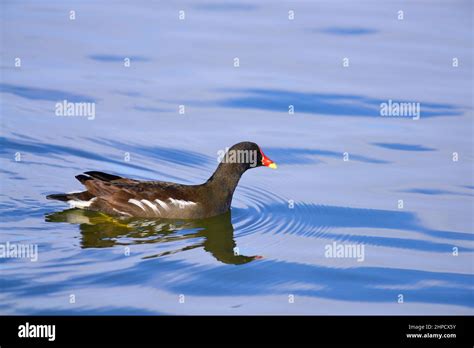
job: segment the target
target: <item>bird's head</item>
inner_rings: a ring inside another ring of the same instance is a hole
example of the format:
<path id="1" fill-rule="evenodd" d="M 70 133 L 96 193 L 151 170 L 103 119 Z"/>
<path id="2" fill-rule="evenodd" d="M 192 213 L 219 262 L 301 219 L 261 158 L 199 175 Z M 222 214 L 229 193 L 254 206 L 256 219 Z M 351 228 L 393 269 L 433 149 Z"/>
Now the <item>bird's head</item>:
<path id="1" fill-rule="evenodd" d="M 263 166 L 271 168 L 276 170 L 277 166 L 275 162 L 274 162 L 265 155 L 260 147 L 256 143 L 250 142 L 240 142 L 227 149 L 219 154 L 222 163 L 237 163 L 244 164 L 245 169 L 249 169 Z"/>

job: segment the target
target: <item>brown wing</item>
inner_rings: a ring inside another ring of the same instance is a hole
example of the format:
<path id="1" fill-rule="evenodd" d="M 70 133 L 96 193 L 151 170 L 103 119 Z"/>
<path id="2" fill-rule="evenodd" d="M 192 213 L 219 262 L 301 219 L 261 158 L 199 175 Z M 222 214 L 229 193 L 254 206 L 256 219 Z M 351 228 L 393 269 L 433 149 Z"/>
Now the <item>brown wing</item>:
<path id="1" fill-rule="evenodd" d="M 87 188 L 87 192 L 95 198 L 94 202 L 88 208 L 114 215 L 119 215 L 145 217 L 167 217 L 174 216 L 177 209 L 183 208 L 179 203 L 186 202 L 191 202 L 197 199 L 195 187 L 168 182 L 158 181 L 141 181 L 122 177 L 101 172 L 93 172 L 85 173 L 76 177 Z M 179 215 L 183 215 L 182 209 Z"/>
<path id="2" fill-rule="evenodd" d="M 86 189 L 98 199 L 94 204 L 95 209 L 111 214 L 150 217 L 168 217 L 175 206 L 170 203 L 174 200 L 189 201 L 189 196 L 186 189 L 187 186 L 173 183 L 152 181 L 154 182 L 148 182 L 115 180 L 108 182 L 97 180 L 89 180 L 85 182 Z"/>

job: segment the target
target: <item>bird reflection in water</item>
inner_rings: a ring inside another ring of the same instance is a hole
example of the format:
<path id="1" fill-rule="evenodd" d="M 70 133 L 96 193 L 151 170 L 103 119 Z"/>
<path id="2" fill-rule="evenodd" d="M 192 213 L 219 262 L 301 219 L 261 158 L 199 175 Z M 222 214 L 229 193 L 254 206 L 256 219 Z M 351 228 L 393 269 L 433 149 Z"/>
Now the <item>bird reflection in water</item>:
<path id="1" fill-rule="evenodd" d="M 233 236 L 234 230 L 231 220 L 231 213 L 229 212 L 212 218 L 196 220 L 167 220 L 131 218 L 127 219 L 113 217 L 100 213 L 77 209 L 69 209 L 64 211 L 47 214 L 45 218 L 45 222 L 78 224 L 81 232 L 81 248 L 102 248 L 135 244 L 149 244 L 158 243 L 162 244 L 185 240 L 190 242 L 183 248 L 167 250 L 157 254 L 144 257 L 146 259 L 160 257 L 202 247 L 206 251 L 212 255 L 215 259 L 223 263 L 236 265 L 248 263 L 262 256 L 246 256 L 238 254 Z"/>

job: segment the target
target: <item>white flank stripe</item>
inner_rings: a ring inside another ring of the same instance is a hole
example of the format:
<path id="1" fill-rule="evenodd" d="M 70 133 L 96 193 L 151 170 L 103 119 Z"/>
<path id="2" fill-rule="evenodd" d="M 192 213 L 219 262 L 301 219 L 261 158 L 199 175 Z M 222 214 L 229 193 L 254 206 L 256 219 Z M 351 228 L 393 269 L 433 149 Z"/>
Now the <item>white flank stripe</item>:
<path id="1" fill-rule="evenodd" d="M 88 201 L 78 200 L 71 200 L 67 201 L 71 208 L 75 208 L 82 209 L 87 208 L 98 198 L 94 197 Z"/>
<path id="2" fill-rule="evenodd" d="M 145 204 L 151 208 L 152 208 L 152 210 L 156 213 L 154 214 L 161 215 L 160 211 L 158 209 L 154 204 L 147 200 L 143 199 L 140 201 Z"/>
<path id="3" fill-rule="evenodd" d="M 169 210 L 169 209 L 168 205 L 164 202 L 158 199 L 155 199 L 155 202 L 159 204 L 161 207 L 167 211 Z"/>
<path id="4" fill-rule="evenodd" d="M 170 202 L 175 205 L 180 207 L 191 206 L 196 205 L 197 203 L 190 201 L 181 200 L 170 198 L 169 197 Z"/>
<path id="5" fill-rule="evenodd" d="M 118 213 L 123 215 L 132 216 L 131 214 L 121 211 L 117 210 L 118 209 L 113 208 L 114 211 Z"/>
<path id="6" fill-rule="evenodd" d="M 128 202 L 136 205 L 142 209 L 143 211 L 147 211 L 146 210 L 144 206 L 143 203 L 140 202 L 140 201 L 133 199 L 129 199 Z"/>

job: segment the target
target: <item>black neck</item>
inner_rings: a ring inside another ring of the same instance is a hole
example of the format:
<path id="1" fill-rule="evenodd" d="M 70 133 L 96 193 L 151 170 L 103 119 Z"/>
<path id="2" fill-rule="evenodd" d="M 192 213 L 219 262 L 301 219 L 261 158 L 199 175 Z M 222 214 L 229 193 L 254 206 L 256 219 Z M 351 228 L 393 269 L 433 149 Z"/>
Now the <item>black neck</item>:
<path id="1" fill-rule="evenodd" d="M 248 168 L 248 164 L 242 163 L 220 163 L 213 175 L 208 180 L 204 185 L 207 188 L 211 191 L 211 196 L 214 200 L 210 204 L 222 207 L 222 213 L 228 211 L 230 207 L 234 191 L 242 175 Z"/>

